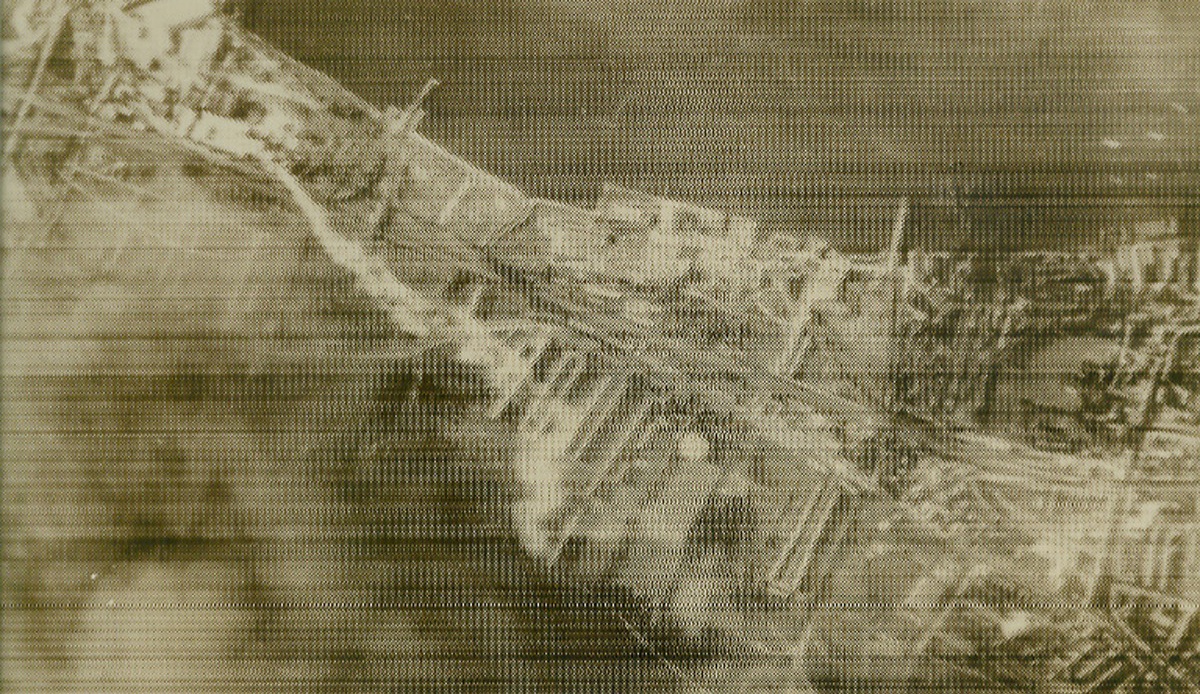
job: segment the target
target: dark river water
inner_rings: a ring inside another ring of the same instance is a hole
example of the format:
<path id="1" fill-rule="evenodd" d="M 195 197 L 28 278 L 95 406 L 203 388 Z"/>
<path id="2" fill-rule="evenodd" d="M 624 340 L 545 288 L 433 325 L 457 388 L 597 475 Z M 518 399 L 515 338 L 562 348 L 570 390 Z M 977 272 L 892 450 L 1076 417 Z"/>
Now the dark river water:
<path id="1" fill-rule="evenodd" d="M 305 238 L 303 221 L 272 202 L 238 199 L 170 170 L 152 186 L 161 200 L 123 211 L 72 202 L 52 249 L 7 258 L 4 291 L 3 683 L 22 691 L 487 691 L 639 691 L 695 688 L 678 674 L 710 673 L 718 664 L 700 657 L 668 666 L 600 601 L 566 600 L 531 570 L 513 544 L 505 509 L 510 433 L 480 417 L 478 376 L 434 357 L 415 372 L 391 358 L 400 345 L 382 318 Z M 892 3 L 861 1 L 733 2 L 604 0 L 590 6 L 548 1 L 469 2 L 247 0 L 243 16 L 253 30 L 378 104 L 405 102 L 430 75 L 444 83 L 428 103 L 427 133 L 536 195 L 587 200 L 609 179 L 749 213 L 770 230 L 822 233 L 846 247 L 877 247 L 900 195 L 932 200 L 956 164 L 1006 196 L 995 228 L 1014 243 L 1057 244 L 1129 202 L 1098 183 L 1113 170 L 1143 175 L 1195 163 L 1197 10 L 1193 3 L 970 2 Z M 106 272 L 89 248 L 139 229 L 120 262 Z"/>
<path id="2" fill-rule="evenodd" d="M 247 23 L 292 54 L 332 75 L 379 105 L 405 103 L 430 76 L 443 84 L 429 99 L 426 132 L 537 196 L 590 200 L 607 179 L 751 214 L 766 230 L 821 234 L 848 248 L 878 248 L 902 194 L 913 197 L 919 244 L 956 244 L 959 235 L 937 211 L 941 195 L 955 177 L 986 201 L 976 235 L 1008 247 L 1047 246 L 1086 237 L 1118 214 L 1158 203 L 1172 205 L 1185 182 L 1194 190 L 1200 155 L 1200 7 L 1188 0 L 1136 3 L 1095 0 L 940 0 L 907 4 L 878 0 L 601 0 L 590 4 L 549 0 L 425 1 L 354 0 L 333 3 L 272 0 L 247 5 Z"/>

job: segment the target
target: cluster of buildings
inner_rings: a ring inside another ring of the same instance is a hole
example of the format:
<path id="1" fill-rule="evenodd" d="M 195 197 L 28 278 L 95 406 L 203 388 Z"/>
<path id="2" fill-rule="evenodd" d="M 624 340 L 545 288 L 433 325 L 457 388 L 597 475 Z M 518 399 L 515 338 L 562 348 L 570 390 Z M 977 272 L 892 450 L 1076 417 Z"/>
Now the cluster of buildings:
<path id="1" fill-rule="evenodd" d="M 19 105 L 17 125 L 48 98 L 79 106 L 79 122 L 157 135 L 214 164 L 263 178 L 255 160 L 277 169 L 297 199 L 331 217 L 358 255 L 394 241 L 406 226 L 431 231 L 479 269 L 468 306 L 441 304 L 444 334 L 490 370 L 496 388 L 487 413 L 510 424 L 525 448 L 515 473 L 528 488 L 513 507 L 516 531 L 531 554 L 581 580 L 613 584 L 700 632 L 804 619 L 829 599 L 864 527 L 867 502 L 885 504 L 955 552 L 978 541 L 1002 553 L 1006 538 L 971 534 L 994 526 L 1027 537 L 1059 513 L 1082 508 L 1072 484 L 1092 474 L 1079 459 L 1054 459 L 998 439 L 967 442 L 960 430 L 986 424 L 999 376 L 1037 333 L 1084 330 L 1112 321 L 1112 297 L 1127 287 L 1150 317 L 1123 323 L 1120 361 L 1091 388 L 1145 390 L 1142 410 L 1175 424 L 1121 448 L 1135 451 L 1119 506 L 1088 510 L 1112 523 L 1089 560 L 1042 570 L 1045 575 L 1092 574 L 1105 613 L 1124 620 L 1070 630 L 1073 650 L 1056 672 L 986 672 L 991 679 L 1060 678 L 1086 690 L 1128 675 L 1167 678 L 1194 668 L 1197 634 L 1196 448 L 1198 343 L 1184 326 L 1198 291 L 1196 247 L 1175 226 L 1158 235 L 1139 230 L 1103 254 L 1026 254 L 1003 259 L 914 252 L 902 263 L 897 235 L 887 257 L 850 257 L 819 241 L 778 235 L 764 240 L 750 218 L 609 184 L 591 209 L 533 198 L 417 134 L 420 105 L 381 112 L 237 28 L 208 0 L 156 0 L 67 6 L 29 1 L 17 14 L 53 48 L 70 32 L 71 71 L 45 76 L 46 50 Z M 1011 649 L 1013 662 L 1046 656 L 1047 642 L 1029 634 L 1062 621 L 995 604 L 1011 562 L 953 557 L 913 592 L 945 607 L 900 629 L 906 655 L 939 649 L 964 661 Z M 941 444 L 909 440 L 919 426 L 944 436 Z"/>

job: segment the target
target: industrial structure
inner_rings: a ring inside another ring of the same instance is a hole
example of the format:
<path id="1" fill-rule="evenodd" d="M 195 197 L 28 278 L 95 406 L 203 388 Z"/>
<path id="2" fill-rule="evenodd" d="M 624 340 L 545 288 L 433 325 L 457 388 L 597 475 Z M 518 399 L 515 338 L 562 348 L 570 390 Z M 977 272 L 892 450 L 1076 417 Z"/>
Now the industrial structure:
<path id="1" fill-rule="evenodd" d="M 25 1 L 12 10 L 14 36 L 5 45 L 11 87 L 4 90 L 6 262 L 51 246 L 68 198 L 138 199 L 154 169 L 143 152 L 220 172 L 209 180 L 291 200 L 307 218 L 315 241 L 389 314 L 412 355 L 440 348 L 481 369 L 490 381 L 488 416 L 510 424 L 522 451 L 513 467 L 525 491 L 512 503 L 513 530 L 527 552 L 564 584 L 614 592 L 638 608 L 634 626 L 805 664 L 842 653 L 899 658 L 972 684 L 1016 691 L 1054 682 L 1063 691 L 1196 691 L 1200 676 L 1200 314 L 1197 245 L 1173 220 L 1079 253 L 976 254 L 922 251 L 906 238 L 909 201 L 899 199 L 890 245 L 871 255 L 848 255 L 803 234 L 763 237 L 748 217 L 607 184 L 592 209 L 528 196 L 417 133 L 433 82 L 407 107 L 379 110 L 236 26 L 215 1 L 80 2 Z M 1075 394 L 1067 406 L 1016 387 L 1037 344 L 1084 334 L 1110 337 L 1114 353 L 1050 388 Z M 838 624 L 845 580 L 916 543 L 927 556 L 907 582 L 854 632 Z M 102 273 L 119 262 L 129 240 L 79 259 L 80 272 Z M 806 669 L 814 685 L 872 675 Z M 423 277 L 404 267 L 424 252 L 442 265 Z M 873 635 L 841 644 L 839 632 Z"/>

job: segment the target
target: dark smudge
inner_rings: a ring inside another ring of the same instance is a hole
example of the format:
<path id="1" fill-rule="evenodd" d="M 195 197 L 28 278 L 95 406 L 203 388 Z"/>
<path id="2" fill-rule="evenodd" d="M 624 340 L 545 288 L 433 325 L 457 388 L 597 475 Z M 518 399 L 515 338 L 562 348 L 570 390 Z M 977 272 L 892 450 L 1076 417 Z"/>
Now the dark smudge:
<path id="1" fill-rule="evenodd" d="M 100 278 L 71 274 L 73 248 L 120 229 L 121 222 L 80 206 L 63 226 L 64 248 L 23 259 L 6 290 L 4 573 L 5 684 L 61 690 L 161 690 L 169 682 L 188 691 L 257 689 L 266 680 L 323 690 L 488 689 L 630 689 L 672 685 L 669 675 L 627 634 L 600 600 L 569 605 L 528 562 L 512 538 L 508 518 L 510 431 L 482 416 L 483 377 L 440 353 L 408 364 L 394 360 L 398 344 L 382 315 L 357 296 L 349 279 L 319 254 L 305 252 L 303 222 L 275 203 L 236 201 L 167 170 L 158 184 L 172 200 L 139 211 L 164 230 L 208 220 L 198 254 L 173 260 L 180 281 L 168 288 L 143 281 L 149 268 L 168 264 L 162 250 L 136 245 L 115 272 Z M 225 301 L 233 288 L 216 274 L 240 262 L 252 269 L 242 302 Z M 270 233 L 265 252 L 245 246 L 253 232 Z M 216 268 L 205 252 L 228 251 Z"/>

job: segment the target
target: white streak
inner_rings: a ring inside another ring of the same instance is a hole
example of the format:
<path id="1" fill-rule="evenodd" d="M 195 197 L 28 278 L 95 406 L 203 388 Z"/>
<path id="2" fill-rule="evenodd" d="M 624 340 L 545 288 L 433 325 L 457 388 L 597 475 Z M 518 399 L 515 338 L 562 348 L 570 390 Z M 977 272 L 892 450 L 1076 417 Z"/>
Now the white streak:
<path id="1" fill-rule="evenodd" d="M 311 198 L 291 173 L 265 155 L 260 154 L 257 158 L 268 172 L 288 190 L 297 206 L 308 220 L 311 231 L 331 259 L 356 277 L 359 287 L 378 301 L 401 331 L 421 338 L 429 334 L 429 328 L 419 315 L 431 310 L 423 298 L 409 287 L 399 282 L 378 257 L 368 255 L 360 246 L 336 233 L 331 229 L 324 209 Z"/>

